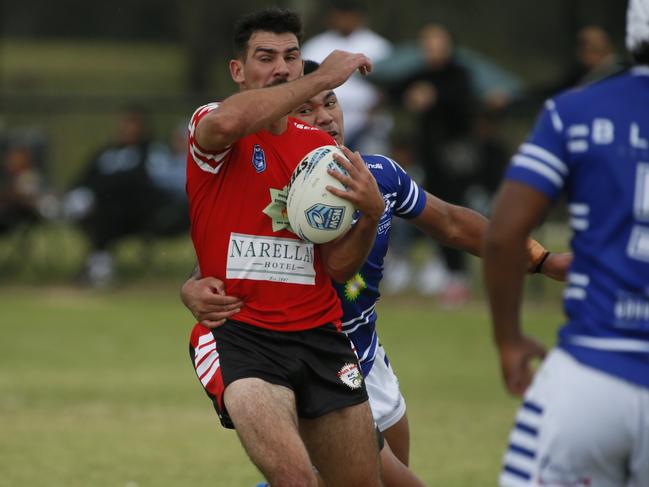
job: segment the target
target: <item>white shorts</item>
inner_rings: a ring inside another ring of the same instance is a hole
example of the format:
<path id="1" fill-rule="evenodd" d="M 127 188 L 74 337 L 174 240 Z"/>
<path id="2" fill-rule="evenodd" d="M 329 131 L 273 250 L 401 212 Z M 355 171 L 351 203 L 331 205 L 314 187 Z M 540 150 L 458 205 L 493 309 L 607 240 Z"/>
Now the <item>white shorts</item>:
<path id="1" fill-rule="evenodd" d="M 370 405 L 374 419 L 380 431 L 384 431 L 392 426 L 402 418 L 406 411 L 405 401 L 400 391 L 398 379 L 394 373 L 391 366 L 386 363 L 386 357 L 385 350 L 379 344 L 373 365 L 365 380 Z"/>
<path id="2" fill-rule="evenodd" d="M 500 481 L 500 487 L 645 487 L 649 486 L 649 389 L 635 385 L 582 364 L 560 349 L 554 349 L 546 359 L 525 395 L 523 404 L 518 411 L 505 456 Z"/>

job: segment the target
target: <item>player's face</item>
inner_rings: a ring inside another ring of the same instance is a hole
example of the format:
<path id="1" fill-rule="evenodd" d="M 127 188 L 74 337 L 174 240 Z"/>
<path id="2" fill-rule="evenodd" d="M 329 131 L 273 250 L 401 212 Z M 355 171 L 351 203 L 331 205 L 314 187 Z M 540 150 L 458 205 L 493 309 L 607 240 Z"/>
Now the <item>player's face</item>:
<path id="1" fill-rule="evenodd" d="M 291 113 L 292 116 L 301 120 L 328 133 L 335 139 L 337 143 L 342 145 L 344 142 L 344 123 L 342 110 L 333 91 L 325 90 L 310 99 Z"/>
<path id="2" fill-rule="evenodd" d="M 230 68 L 232 77 L 242 90 L 267 87 L 272 86 L 296 79 L 301 75 L 302 63 L 298 41 L 295 35 L 291 33 L 278 34 L 270 32 L 259 31 L 252 34 L 249 40 L 245 59 L 237 59 L 230 61 Z"/>

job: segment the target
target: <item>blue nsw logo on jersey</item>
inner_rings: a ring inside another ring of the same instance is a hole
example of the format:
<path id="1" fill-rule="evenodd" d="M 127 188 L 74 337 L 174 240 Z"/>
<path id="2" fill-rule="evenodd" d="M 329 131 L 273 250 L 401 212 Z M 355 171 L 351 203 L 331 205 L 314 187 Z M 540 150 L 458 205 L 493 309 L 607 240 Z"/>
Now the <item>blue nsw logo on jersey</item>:
<path id="1" fill-rule="evenodd" d="M 345 207 L 331 206 L 319 203 L 310 207 L 304 212 L 308 223 L 311 227 L 320 230 L 336 230 L 339 228 L 345 213 Z"/>
<path id="2" fill-rule="evenodd" d="M 256 143 L 253 148 L 252 163 L 257 173 L 263 172 L 266 168 L 266 161 L 264 152 L 262 148 Z"/>

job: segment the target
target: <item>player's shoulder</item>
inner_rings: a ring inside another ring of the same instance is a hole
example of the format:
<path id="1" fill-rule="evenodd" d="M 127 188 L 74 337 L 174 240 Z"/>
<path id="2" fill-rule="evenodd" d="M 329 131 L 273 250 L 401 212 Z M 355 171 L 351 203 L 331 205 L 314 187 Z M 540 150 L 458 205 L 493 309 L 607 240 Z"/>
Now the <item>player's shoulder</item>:
<path id="1" fill-rule="evenodd" d="M 600 102 L 608 97 L 615 96 L 624 92 L 629 89 L 629 83 L 634 75 L 629 71 L 625 70 L 608 76 L 604 78 L 582 86 L 573 88 L 562 92 L 553 99 L 558 107 L 564 107 L 569 109 L 578 108 L 582 109 L 586 106 L 589 106 L 591 102 Z"/>
<path id="2" fill-rule="evenodd" d="M 396 172 L 396 164 L 393 160 L 386 156 L 378 154 L 362 154 L 361 156 L 366 165 L 371 172 L 390 173 Z"/>
<path id="3" fill-rule="evenodd" d="M 369 155 L 367 154 L 362 154 L 362 158 L 370 171 L 381 187 L 391 188 L 395 188 L 401 185 L 402 181 L 402 176 L 405 172 L 394 160 L 384 155 L 376 154 Z"/>
<path id="4" fill-rule="evenodd" d="M 289 117 L 288 122 L 289 126 L 288 127 L 287 135 L 294 143 L 303 142 L 313 146 L 324 145 L 336 145 L 336 143 L 332 136 L 325 132 L 315 127 L 305 123 L 298 119 Z M 297 139 L 293 136 L 297 135 Z"/>
<path id="5" fill-rule="evenodd" d="M 628 71 L 623 71 L 583 86 L 570 89 L 562 92 L 546 101 L 544 107 L 557 131 L 561 131 L 563 126 L 567 127 L 573 124 L 579 124 L 605 115 L 620 114 L 620 101 L 634 98 L 632 94 L 638 89 L 643 89 L 634 82 Z"/>
<path id="6" fill-rule="evenodd" d="M 192 115 L 189 120 L 188 127 L 189 134 L 191 139 L 194 140 L 196 128 L 200 122 L 206 115 L 219 107 L 219 102 L 213 102 L 202 105 L 195 109 Z"/>
<path id="7" fill-rule="evenodd" d="M 208 113 L 218 108 L 220 102 L 212 102 L 202 105 L 195 109 L 190 119 L 190 125 L 195 122 L 199 120 Z"/>

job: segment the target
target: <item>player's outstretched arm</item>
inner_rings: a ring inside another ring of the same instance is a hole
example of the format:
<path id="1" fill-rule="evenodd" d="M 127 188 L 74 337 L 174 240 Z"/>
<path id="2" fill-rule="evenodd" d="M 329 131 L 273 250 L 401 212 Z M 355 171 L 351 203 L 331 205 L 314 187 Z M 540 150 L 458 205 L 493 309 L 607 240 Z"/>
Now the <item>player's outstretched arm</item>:
<path id="1" fill-rule="evenodd" d="M 530 231 L 543 219 L 551 203 L 545 195 L 523 184 L 514 182 L 505 182 L 500 191 L 495 203 L 492 219 L 484 239 L 483 261 L 484 275 L 492 318 L 494 340 L 500 353 L 502 373 L 505 384 L 510 393 L 519 395 L 523 393 L 531 381 L 532 375 L 531 361 L 536 357 L 542 357 L 546 350 L 536 341 L 523 335 L 520 325 L 520 308 L 522 297 L 522 286 L 528 263 L 527 255 L 527 241 Z"/>
<path id="2" fill-rule="evenodd" d="M 221 280 L 211 277 L 201 278 L 200 273 L 197 266 L 193 273 L 182 286 L 180 294 L 182 302 L 190 311 L 197 321 L 209 328 L 214 328 L 223 324 L 226 319 L 239 312 L 244 303 L 241 300 L 233 296 L 227 296 L 225 292 L 225 284 Z"/>
<path id="3" fill-rule="evenodd" d="M 427 234 L 442 244 L 465 251 L 480 257 L 483 251 L 482 243 L 489 224 L 489 220 L 474 210 L 446 202 L 426 192 L 426 204 L 421 214 L 413 220 L 414 224 Z M 556 280 L 564 281 L 572 258 L 572 254 L 564 254 L 548 253 L 542 245 L 532 238 L 528 238 L 526 247 L 528 260 L 526 268 L 529 273 L 536 272 Z"/>
<path id="4" fill-rule="evenodd" d="M 360 213 L 359 219 L 346 234 L 332 242 L 320 245 L 320 251 L 323 263 L 329 275 L 338 282 L 344 282 L 353 277 L 367 259 L 375 240 L 378 223 L 385 209 L 385 204 L 375 179 L 361 158 L 360 154 L 351 152 L 347 148 L 341 147 L 348 161 L 336 156 L 337 162 L 344 167 L 349 175 L 346 176 L 338 172 L 329 170 L 329 174 L 346 186 L 347 190 L 343 191 L 330 186 L 326 187 L 330 192 L 353 203 Z"/>
<path id="5" fill-rule="evenodd" d="M 488 220 L 477 212 L 468 208 L 451 204 L 426 192 L 426 204 L 421 214 L 411 221 L 425 233 L 444 245 L 463 250 L 477 256 L 481 255 L 482 251 L 481 244 L 488 225 Z"/>
<path id="6" fill-rule="evenodd" d="M 280 119 L 315 95 L 324 90 L 337 88 L 357 70 L 366 73 L 371 71 L 372 65 L 367 56 L 341 51 L 334 51 L 324 60 L 319 69 L 310 74 L 289 82 L 270 87 L 246 90 L 233 95 L 221 102 L 218 107 L 201 119 L 196 129 L 196 139 L 201 148 L 210 151 L 223 150 L 238 139 L 267 127 L 272 123 Z"/>

